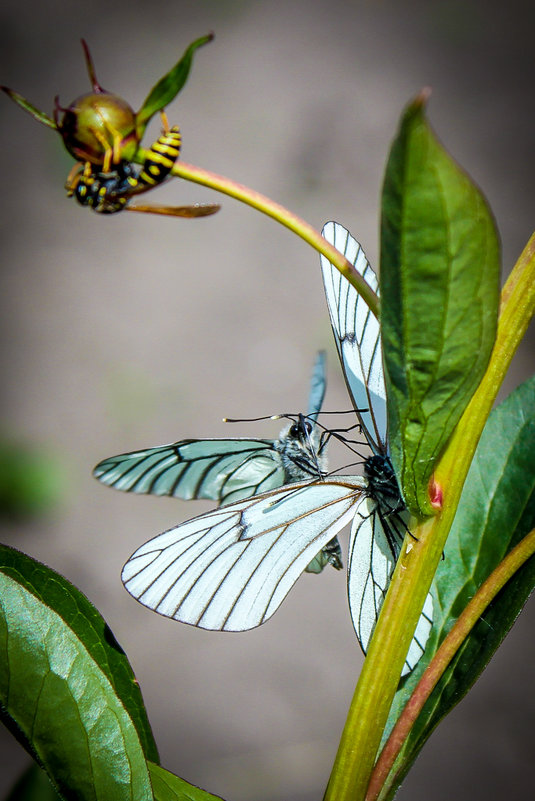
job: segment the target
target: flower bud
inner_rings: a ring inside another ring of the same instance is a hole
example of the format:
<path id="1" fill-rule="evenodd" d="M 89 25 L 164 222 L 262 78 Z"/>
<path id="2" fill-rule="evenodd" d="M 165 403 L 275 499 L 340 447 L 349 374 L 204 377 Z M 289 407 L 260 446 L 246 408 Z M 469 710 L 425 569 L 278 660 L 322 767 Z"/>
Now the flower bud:
<path id="1" fill-rule="evenodd" d="M 121 160 L 132 161 L 139 143 L 136 133 L 136 120 L 134 111 L 127 102 L 120 97 L 106 92 L 99 92 L 82 95 L 75 100 L 65 109 L 60 107 L 56 97 L 56 123 L 66 148 L 77 160 L 88 161 L 97 165 L 106 164 L 108 169 Z M 64 112 L 61 120 L 58 112 Z"/>

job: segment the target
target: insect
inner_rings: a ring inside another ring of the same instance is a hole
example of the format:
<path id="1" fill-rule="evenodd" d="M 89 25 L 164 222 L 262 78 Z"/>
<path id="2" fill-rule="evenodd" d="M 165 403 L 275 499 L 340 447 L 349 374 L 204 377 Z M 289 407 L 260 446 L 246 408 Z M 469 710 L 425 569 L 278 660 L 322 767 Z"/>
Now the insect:
<path id="1" fill-rule="evenodd" d="M 356 291 L 334 266 L 322 255 L 321 262 L 325 291 L 334 335 L 348 390 L 372 455 L 364 462 L 364 475 L 367 485 L 364 499 L 358 506 L 351 528 L 348 559 L 348 598 L 353 624 L 362 649 L 366 653 L 407 529 L 407 513 L 389 455 L 387 428 L 386 401 L 379 323 Z M 374 291 L 378 291 L 378 280 L 360 245 L 342 225 L 331 221 L 324 226 L 321 234 L 355 266 Z M 411 671 L 422 656 L 432 626 L 433 608 L 432 594 L 428 595 L 406 658 L 402 676 Z"/>
<path id="2" fill-rule="evenodd" d="M 317 418 L 322 406 L 326 389 L 325 352 L 318 352 L 312 375 L 307 415 L 299 415 L 285 426 L 277 440 L 244 438 L 222 439 L 186 440 L 166 445 L 114 456 L 104 460 L 95 467 L 93 474 L 102 483 L 123 491 L 146 494 L 171 496 L 188 500 L 199 498 L 210 499 L 226 505 L 293 482 L 322 478 L 326 467 L 326 447 L 329 433 L 317 426 Z M 328 563 L 337 569 L 343 568 L 339 539 L 335 538 L 324 546 L 305 569 L 309 572 L 319 573 Z"/>
<path id="3" fill-rule="evenodd" d="M 124 160 L 118 162 L 108 172 L 100 171 L 88 161 L 83 164 L 77 163 L 69 175 L 66 184 L 67 196 L 74 196 L 81 205 L 88 206 L 98 213 L 110 214 L 125 210 L 191 218 L 210 215 L 220 210 L 219 204 L 200 204 L 184 206 L 143 205 L 130 203 L 132 197 L 148 191 L 163 182 L 168 176 L 180 153 L 181 137 L 179 128 L 175 126 L 162 134 L 151 147 L 141 170 L 137 174 L 132 164 Z"/>
<path id="4" fill-rule="evenodd" d="M 346 381 L 360 423 L 373 454 L 364 463 L 364 476 L 332 476 L 298 482 L 227 506 L 174 527 L 141 546 L 124 565 L 122 576 L 126 589 L 145 606 L 177 620 L 212 630 L 245 630 L 262 624 L 274 613 L 309 562 L 347 523 L 351 523 L 348 570 L 348 591 L 351 616 L 360 645 L 366 652 L 406 530 L 406 511 L 389 458 L 386 431 L 386 397 L 383 374 L 379 325 L 355 290 L 329 262 L 322 258 L 322 270 L 332 326 Z M 324 237 L 342 252 L 375 289 L 378 282 L 357 241 L 338 223 L 327 223 L 323 230 Z M 432 598 L 428 596 L 401 674 L 408 674 L 420 659 L 432 625 Z"/>

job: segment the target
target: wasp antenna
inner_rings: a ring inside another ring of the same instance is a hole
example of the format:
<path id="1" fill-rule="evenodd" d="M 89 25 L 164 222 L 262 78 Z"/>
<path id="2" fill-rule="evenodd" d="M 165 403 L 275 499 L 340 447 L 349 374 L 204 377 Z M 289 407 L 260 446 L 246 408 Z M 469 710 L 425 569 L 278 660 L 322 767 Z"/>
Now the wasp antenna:
<path id="1" fill-rule="evenodd" d="M 91 84 L 93 89 L 95 93 L 100 93 L 104 91 L 98 82 L 96 76 L 94 65 L 90 51 L 86 41 L 82 37 L 81 42 L 84 52 L 86 64 Z"/>

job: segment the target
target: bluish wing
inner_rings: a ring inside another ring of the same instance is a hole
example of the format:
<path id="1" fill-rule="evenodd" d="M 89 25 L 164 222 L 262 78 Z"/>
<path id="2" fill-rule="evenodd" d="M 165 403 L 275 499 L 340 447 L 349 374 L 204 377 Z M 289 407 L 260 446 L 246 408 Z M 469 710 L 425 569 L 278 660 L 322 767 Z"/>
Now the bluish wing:
<path id="1" fill-rule="evenodd" d="M 356 633 L 364 653 L 366 652 L 387 591 L 399 552 L 399 548 L 402 538 L 401 532 L 399 542 L 391 543 L 386 535 L 377 510 L 377 503 L 368 497 L 360 503 L 353 521 L 349 547 L 348 564 L 348 595 L 351 616 Z M 429 592 L 405 661 L 402 676 L 411 672 L 423 654 L 431 630 L 433 617 L 433 599 Z"/>
<path id="2" fill-rule="evenodd" d="M 353 516 L 354 508 L 362 493 L 362 478 L 344 478 L 317 483 L 301 482 L 217 510 L 190 520 L 158 536 L 139 548 L 130 558 L 123 569 L 122 578 L 126 588 L 140 603 L 161 614 L 205 629 L 239 631 L 257 627 L 271 617 L 312 558 Z"/>
<path id="3" fill-rule="evenodd" d="M 307 416 L 316 422 L 318 415 L 321 410 L 326 390 L 326 355 L 325 351 L 319 351 L 316 358 L 311 379 L 310 390 L 308 405 Z"/>
<path id="4" fill-rule="evenodd" d="M 176 443 L 118 455 L 105 459 L 94 468 L 93 475 L 104 484 L 123 491 L 146 494 L 170 496 L 187 500 L 199 498 L 212 499 L 224 504 L 261 493 L 280 486 L 284 483 L 285 475 L 280 456 L 271 440 L 247 439 L 207 439 L 203 440 L 185 440 Z"/>
<path id="5" fill-rule="evenodd" d="M 374 453 L 386 453 L 387 431 L 386 402 L 379 323 L 352 285 L 324 256 L 320 257 L 326 296 L 333 330 L 348 389 L 356 409 L 367 409 L 369 411 L 357 413 L 365 435 Z M 360 245 L 343 226 L 335 222 L 327 222 L 322 231 L 324 238 L 346 256 L 375 292 L 378 287 L 377 278 Z"/>

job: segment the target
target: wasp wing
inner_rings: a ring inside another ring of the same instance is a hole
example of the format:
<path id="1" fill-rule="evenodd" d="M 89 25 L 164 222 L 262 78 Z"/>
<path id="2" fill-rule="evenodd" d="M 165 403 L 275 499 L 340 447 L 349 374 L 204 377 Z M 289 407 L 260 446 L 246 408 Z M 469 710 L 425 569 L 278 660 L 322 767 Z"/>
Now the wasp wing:
<path id="1" fill-rule="evenodd" d="M 153 205 L 130 204 L 125 206 L 123 210 L 145 213 L 150 213 L 185 218 L 198 218 L 212 215 L 220 210 L 220 204 L 212 203 L 197 204 L 182 206 L 175 206 Z M 137 192 L 138 195 L 141 191 L 148 191 L 154 187 L 148 186 Z"/>
<path id="2" fill-rule="evenodd" d="M 93 475 L 104 484 L 123 491 L 145 494 L 171 496 L 187 500 L 200 498 L 216 500 L 221 503 L 243 499 L 282 486 L 285 481 L 285 473 L 280 456 L 271 440 L 251 439 L 208 439 L 204 440 L 186 440 L 166 445 L 113 456 L 102 461 L 94 468 Z"/>
<path id="3" fill-rule="evenodd" d="M 393 524 L 389 526 L 389 534 L 386 533 L 378 511 L 377 503 L 368 496 L 359 506 L 353 521 L 349 547 L 348 564 L 348 594 L 350 610 L 354 628 L 363 651 L 366 653 L 384 600 L 399 553 L 404 531 L 396 532 Z M 411 672 L 423 654 L 431 630 L 433 618 L 433 600 L 430 592 L 427 597 L 405 660 L 402 676 Z"/>
<path id="4" fill-rule="evenodd" d="M 365 435 L 374 453 L 386 453 L 387 432 L 386 401 L 379 323 L 355 289 L 347 280 L 325 257 L 320 256 L 325 290 L 333 331 L 347 386 Z M 322 232 L 325 239 L 344 255 L 366 280 L 375 292 L 378 287 L 377 278 L 360 245 L 343 226 L 335 222 L 327 222 Z M 369 411 L 358 411 L 365 408 Z"/>
<path id="5" fill-rule="evenodd" d="M 188 521 L 156 537 L 138 549 L 124 566 L 122 576 L 126 589 L 144 605 L 161 614 L 205 629 L 239 631 L 258 627 L 274 613 L 309 562 L 354 515 L 354 508 L 362 494 L 362 478 L 346 477 L 326 482 L 300 482 L 251 499 L 241 501 Z"/>

